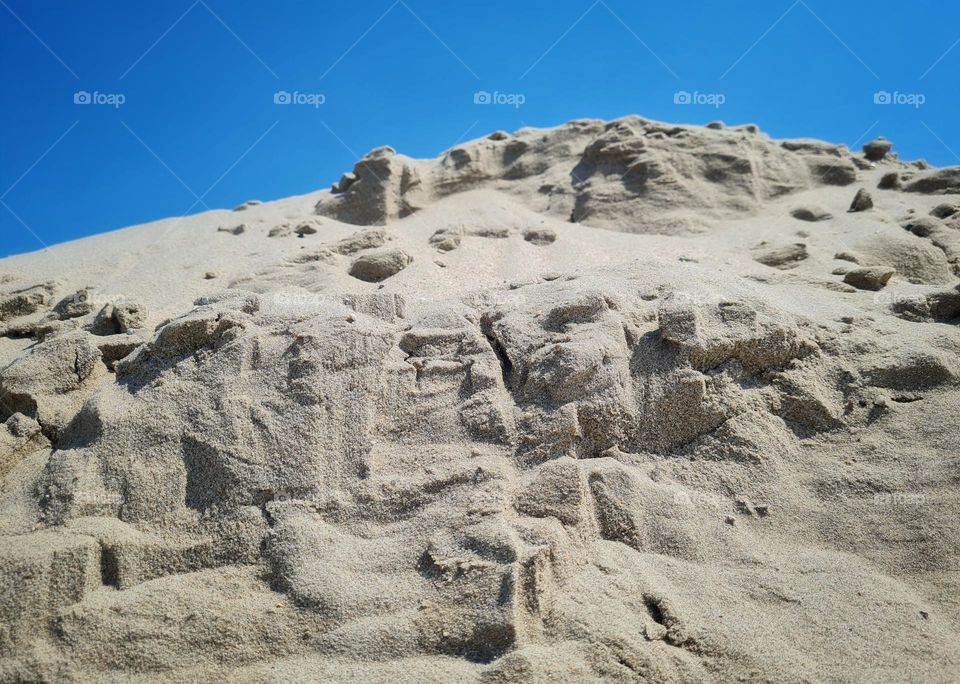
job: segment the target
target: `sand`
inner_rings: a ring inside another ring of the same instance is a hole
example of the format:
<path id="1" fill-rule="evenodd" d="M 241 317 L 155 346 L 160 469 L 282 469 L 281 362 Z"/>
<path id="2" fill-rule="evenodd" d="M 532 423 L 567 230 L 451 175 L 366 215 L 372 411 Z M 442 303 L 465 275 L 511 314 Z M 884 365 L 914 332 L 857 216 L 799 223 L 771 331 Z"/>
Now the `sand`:
<path id="1" fill-rule="evenodd" d="M 677 126 L 631 117 L 488 135 L 425 161 L 374 149 L 328 191 L 138 226 L 0 260 L 0 681 L 583 681 L 946 682 L 960 680 L 960 288 L 960 170 L 900 161 L 888 140 L 873 141 L 861 151 L 814 140 L 773 140 L 753 126 Z"/>

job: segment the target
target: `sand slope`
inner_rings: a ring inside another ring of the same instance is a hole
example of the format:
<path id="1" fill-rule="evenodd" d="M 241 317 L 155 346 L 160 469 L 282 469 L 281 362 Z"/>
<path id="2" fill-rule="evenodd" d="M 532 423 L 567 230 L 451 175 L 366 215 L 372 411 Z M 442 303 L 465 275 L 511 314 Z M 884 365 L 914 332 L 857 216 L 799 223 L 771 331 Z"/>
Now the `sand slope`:
<path id="1" fill-rule="evenodd" d="M 774 141 L 753 127 L 678 127 L 631 117 L 489 135 L 429 160 L 413 160 L 386 148 L 372 151 L 328 191 L 138 226 L 0 262 L 0 680 L 154 681 L 321 679 L 344 681 L 956 681 L 960 676 L 960 428 L 960 170 L 900 162 L 882 140 L 860 152 L 814 140 Z"/>

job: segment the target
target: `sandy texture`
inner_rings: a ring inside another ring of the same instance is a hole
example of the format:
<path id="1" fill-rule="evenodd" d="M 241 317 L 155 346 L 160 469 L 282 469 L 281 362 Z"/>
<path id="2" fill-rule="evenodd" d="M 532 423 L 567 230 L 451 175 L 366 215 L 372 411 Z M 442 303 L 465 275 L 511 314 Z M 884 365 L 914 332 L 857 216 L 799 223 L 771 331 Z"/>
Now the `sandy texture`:
<path id="1" fill-rule="evenodd" d="M 947 682 L 960 680 L 960 289 L 960 170 L 900 162 L 885 140 L 859 151 L 814 140 L 774 141 L 754 127 L 678 127 L 631 117 L 489 135 L 429 160 L 413 160 L 384 147 L 368 154 L 329 191 L 139 226 L 0 262 L 0 681 L 592 681 Z"/>

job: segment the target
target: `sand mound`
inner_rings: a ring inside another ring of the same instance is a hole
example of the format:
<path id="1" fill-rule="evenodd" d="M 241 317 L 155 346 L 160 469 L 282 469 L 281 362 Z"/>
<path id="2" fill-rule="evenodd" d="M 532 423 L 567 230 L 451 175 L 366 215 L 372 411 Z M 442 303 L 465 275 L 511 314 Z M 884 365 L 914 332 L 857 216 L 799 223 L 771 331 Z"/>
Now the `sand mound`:
<path id="1" fill-rule="evenodd" d="M 0 681 L 59 679 L 456 681 L 950 681 L 960 672 L 957 566 L 960 549 L 956 408 L 960 399 L 960 292 L 953 204 L 925 196 L 950 191 L 953 170 L 918 170 L 892 157 L 888 140 L 873 141 L 863 155 L 815 140 L 774 141 L 753 128 L 670 126 L 632 117 L 614 122 L 578 121 L 554 129 L 496 133 L 429 160 L 411 160 L 386 147 L 372 151 L 330 190 L 274 203 L 245 202 L 243 234 L 231 229 L 227 211 L 133 229 L 0 263 Z M 878 192 L 850 213 L 851 183 L 873 188 L 886 173 L 902 174 L 904 190 Z"/>

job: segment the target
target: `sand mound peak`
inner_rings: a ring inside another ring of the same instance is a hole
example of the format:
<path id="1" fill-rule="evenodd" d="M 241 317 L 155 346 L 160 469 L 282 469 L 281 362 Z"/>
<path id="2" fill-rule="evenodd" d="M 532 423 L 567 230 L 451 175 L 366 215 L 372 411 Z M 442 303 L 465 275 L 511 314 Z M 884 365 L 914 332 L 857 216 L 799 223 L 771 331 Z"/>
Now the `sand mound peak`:
<path id="1" fill-rule="evenodd" d="M 689 232 L 700 217 L 734 216 L 754 213 L 769 199 L 823 185 L 844 185 L 852 182 L 857 173 L 847 148 L 811 141 L 775 141 L 752 129 L 722 129 L 666 125 L 633 116 L 612 122 L 578 121 L 551 130 L 524 129 L 514 134 L 484 137 L 449 150 L 435 160 L 414 160 L 391 151 L 374 150 L 356 164 L 347 184 L 339 183 L 335 193 L 318 201 L 316 213 L 360 225 L 383 225 L 412 214 L 443 197 L 478 188 L 495 188 L 519 197 L 538 212 L 575 222 L 585 222 L 628 232 L 663 233 Z"/>

